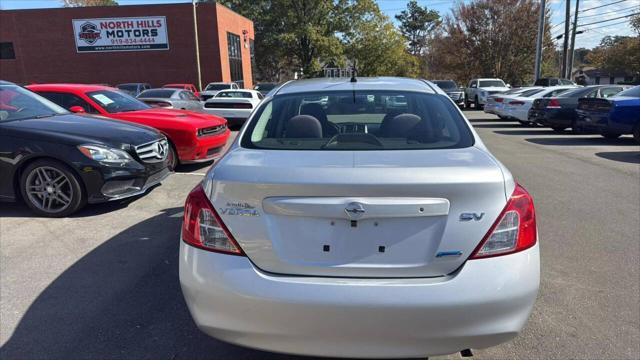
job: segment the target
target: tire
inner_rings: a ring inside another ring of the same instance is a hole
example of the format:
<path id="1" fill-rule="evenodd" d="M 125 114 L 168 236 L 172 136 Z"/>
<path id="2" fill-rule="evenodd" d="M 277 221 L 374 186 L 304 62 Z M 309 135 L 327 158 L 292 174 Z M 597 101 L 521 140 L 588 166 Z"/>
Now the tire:
<path id="1" fill-rule="evenodd" d="M 484 107 L 481 105 L 480 105 L 477 95 L 476 95 L 474 99 L 474 107 L 476 110 L 480 110 Z"/>
<path id="2" fill-rule="evenodd" d="M 619 138 L 622 134 L 616 133 L 605 132 L 600 135 L 607 139 L 615 139 Z"/>
<path id="3" fill-rule="evenodd" d="M 169 151 L 167 155 L 167 166 L 170 171 L 175 171 L 175 170 L 179 165 L 179 159 L 176 151 L 174 146 L 170 141 L 169 143 Z"/>
<path id="4" fill-rule="evenodd" d="M 469 101 L 467 96 L 465 94 L 464 99 L 464 107 L 465 109 L 469 109 L 471 107 L 471 103 Z"/>
<path id="5" fill-rule="evenodd" d="M 72 169 L 59 161 L 47 159 L 35 160 L 22 171 L 20 178 L 20 190 L 24 201 L 29 208 L 35 213 L 41 216 L 50 217 L 65 217 L 70 215 L 82 208 L 86 203 L 87 199 L 79 178 Z"/>
<path id="6" fill-rule="evenodd" d="M 633 131 L 633 137 L 636 142 L 636 143 L 640 144 L 640 123 L 636 125 Z"/>
<path id="7" fill-rule="evenodd" d="M 566 128 L 567 127 L 561 127 L 555 126 L 557 127 L 551 127 L 553 131 L 558 132 L 564 132 Z"/>
<path id="8" fill-rule="evenodd" d="M 576 135 L 581 134 L 581 132 L 579 128 L 577 127 L 577 123 L 575 119 L 574 119 L 571 124 L 571 133 Z"/>
<path id="9" fill-rule="evenodd" d="M 518 120 L 518 121 L 522 126 L 529 127 L 531 126 L 531 123 L 527 121 Z"/>

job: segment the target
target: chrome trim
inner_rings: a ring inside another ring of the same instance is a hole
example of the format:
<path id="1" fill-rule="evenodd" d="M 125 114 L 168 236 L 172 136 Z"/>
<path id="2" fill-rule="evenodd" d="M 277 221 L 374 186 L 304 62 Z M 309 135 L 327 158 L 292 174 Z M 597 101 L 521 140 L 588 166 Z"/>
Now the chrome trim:
<path id="1" fill-rule="evenodd" d="M 165 138 L 160 140 L 154 141 L 140 145 L 134 147 L 137 155 L 143 162 L 150 163 L 155 163 L 165 161 L 167 157 L 169 150 L 169 143 Z"/>

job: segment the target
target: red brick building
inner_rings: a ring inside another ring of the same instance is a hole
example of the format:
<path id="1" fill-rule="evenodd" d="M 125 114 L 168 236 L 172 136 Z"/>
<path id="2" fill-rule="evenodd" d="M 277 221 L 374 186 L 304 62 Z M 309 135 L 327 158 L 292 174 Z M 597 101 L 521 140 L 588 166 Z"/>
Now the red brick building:
<path id="1" fill-rule="evenodd" d="M 54 82 L 85 83 L 107 83 L 112 85 L 129 82 L 146 82 L 158 87 L 167 83 L 189 83 L 198 84 L 193 8 L 192 3 L 180 4 L 145 5 L 0 11 L 0 79 L 22 84 Z M 253 23 L 222 5 L 214 3 L 199 3 L 196 8 L 202 85 L 217 81 L 236 81 L 247 89 L 252 87 L 252 54 L 254 34 Z"/>

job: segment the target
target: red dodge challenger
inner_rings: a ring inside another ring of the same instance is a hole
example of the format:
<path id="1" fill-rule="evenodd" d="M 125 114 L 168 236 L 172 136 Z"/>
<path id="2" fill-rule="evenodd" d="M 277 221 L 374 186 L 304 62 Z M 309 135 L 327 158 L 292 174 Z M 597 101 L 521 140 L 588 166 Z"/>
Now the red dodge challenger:
<path id="1" fill-rule="evenodd" d="M 114 119 L 132 122 L 149 126 L 157 129 L 166 135 L 172 146 L 169 156 L 171 160 L 169 165 L 172 169 L 179 164 L 209 161 L 220 157 L 223 149 L 230 135 L 226 120 L 216 116 L 181 110 L 154 108 L 116 89 L 106 86 L 78 84 L 35 84 L 26 87 L 61 106 L 73 112 L 100 115 Z"/>

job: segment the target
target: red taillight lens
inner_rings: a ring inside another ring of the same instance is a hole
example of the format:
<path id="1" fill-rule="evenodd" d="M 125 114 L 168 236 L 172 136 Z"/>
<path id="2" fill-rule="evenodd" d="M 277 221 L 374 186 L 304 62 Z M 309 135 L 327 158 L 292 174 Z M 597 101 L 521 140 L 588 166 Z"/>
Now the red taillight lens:
<path id="1" fill-rule="evenodd" d="M 508 103 L 511 105 L 524 105 L 524 102 L 522 101 L 512 101 Z"/>
<path id="2" fill-rule="evenodd" d="M 501 103 L 502 103 L 504 99 L 502 98 L 495 98 L 495 101 Z"/>
<path id="3" fill-rule="evenodd" d="M 561 108 L 561 107 L 560 103 L 558 99 L 550 99 L 550 100 L 546 107 L 550 109 L 557 109 Z"/>
<path id="4" fill-rule="evenodd" d="M 207 197 L 200 183 L 189 194 L 185 203 L 182 231 L 182 239 L 188 244 L 206 250 L 236 255 L 244 255 L 244 253 L 216 212 Z"/>
<path id="5" fill-rule="evenodd" d="M 496 222 L 492 226 L 485 237 L 471 255 L 470 259 L 478 259 L 509 254 L 521 251 L 529 248 L 535 245 L 537 241 L 537 234 L 535 210 L 532 197 L 524 188 L 516 183 L 516 188 Z"/>

